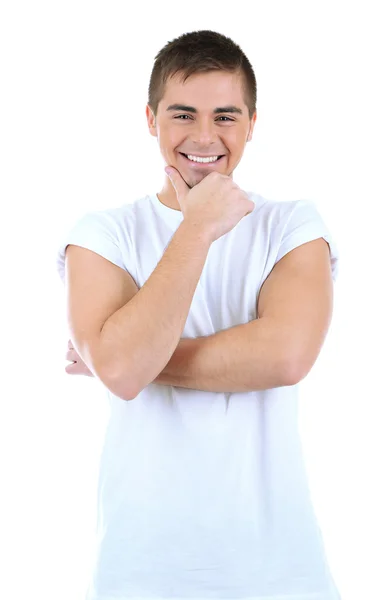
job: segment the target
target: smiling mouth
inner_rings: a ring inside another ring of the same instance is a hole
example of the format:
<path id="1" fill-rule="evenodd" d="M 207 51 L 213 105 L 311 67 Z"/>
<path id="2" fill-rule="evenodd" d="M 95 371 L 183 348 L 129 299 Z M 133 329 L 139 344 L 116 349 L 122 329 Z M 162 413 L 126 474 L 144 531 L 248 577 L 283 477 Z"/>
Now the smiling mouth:
<path id="1" fill-rule="evenodd" d="M 216 164 L 219 160 L 223 158 L 225 155 L 215 155 L 207 157 L 198 157 L 194 158 L 195 155 L 188 155 L 184 153 L 180 152 L 180 154 L 193 164 L 210 165 Z M 188 158 L 191 156 L 193 158 Z"/>

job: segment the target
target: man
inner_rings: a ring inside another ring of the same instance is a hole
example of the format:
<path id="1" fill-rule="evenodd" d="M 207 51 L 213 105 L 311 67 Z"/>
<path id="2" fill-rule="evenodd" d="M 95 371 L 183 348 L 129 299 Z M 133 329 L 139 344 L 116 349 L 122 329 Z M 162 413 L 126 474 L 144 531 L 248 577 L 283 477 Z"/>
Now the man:
<path id="1" fill-rule="evenodd" d="M 323 542 L 311 502 L 298 433 L 297 384 L 310 371 L 322 347 L 331 320 L 333 288 L 337 267 L 337 251 L 326 227 L 311 201 L 274 202 L 240 189 L 232 176 L 253 133 L 256 117 L 256 81 L 251 65 L 243 52 L 231 39 L 209 30 L 185 34 L 167 44 L 157 55 L 151 76 L 146 114 L 150 133 L 157 138 L 167 171 L 162 190 L 121 207 L 88 213 L 78 221 L 59 249 L 58 268 L 66 287 L 71 338 L 67 358 L 75 363 L 67 372 L 85 372 L 98 378 L 107 389 L 111 410 L 100 466 L 96 560 L 87 600 L 159 598 L 332 600 L 339 598 L 327 564 Z"/>

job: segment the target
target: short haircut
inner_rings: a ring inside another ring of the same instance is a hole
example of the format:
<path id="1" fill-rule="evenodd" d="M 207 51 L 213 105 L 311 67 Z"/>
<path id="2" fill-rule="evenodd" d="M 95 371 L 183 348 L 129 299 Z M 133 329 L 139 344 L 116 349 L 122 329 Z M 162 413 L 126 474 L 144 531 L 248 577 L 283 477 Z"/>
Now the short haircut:
<path id="1" fill-rule="evenodd" d="M 160 50 L 156 56 L 150 79 L 148 91 L 148 103 L 156 117 L 159 103 L 163 96 L 167 79 L 179 73 L 182 77 L 183 82 L 194 74 L 215 71 L 226 71 L 232 73 L 241 73 L 243 77 L 243 88 L 244 100 L 247 106 L 250 120 L 256 110 L 257 92 L 257 87 L 255 74 L 251 64 L 242 50 L 234 41 L 222 34 L 208 30 L 201 30 L 183 34 L 169 42 Z"/>

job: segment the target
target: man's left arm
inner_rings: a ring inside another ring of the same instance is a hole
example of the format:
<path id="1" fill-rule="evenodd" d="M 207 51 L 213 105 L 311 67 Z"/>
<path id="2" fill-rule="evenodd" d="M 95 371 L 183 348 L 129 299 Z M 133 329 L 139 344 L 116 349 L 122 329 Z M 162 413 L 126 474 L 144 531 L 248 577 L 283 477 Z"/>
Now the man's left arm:
<path id="1" fill-rule="evenodd" d="M 253 321 L 227 329 L 205 337 L 181 339 L 171 359 L 153 383 L 216 392 L 246 392 L 296 384 L 308 374 L 317 359 L 331 322 L 333 302 L 333 287 L 329 247 L 323 237 L 303 244 L 292 250 L 277 262 L 262 286 L 259 294 L 257 309 L 258 318 Z"/>

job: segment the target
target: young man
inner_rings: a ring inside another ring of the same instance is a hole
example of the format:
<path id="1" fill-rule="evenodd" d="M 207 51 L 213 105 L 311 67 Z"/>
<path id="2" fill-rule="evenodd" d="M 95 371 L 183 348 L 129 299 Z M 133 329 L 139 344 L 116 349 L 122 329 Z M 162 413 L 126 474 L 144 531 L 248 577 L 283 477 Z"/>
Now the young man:
<path id="1" fill-rule="evenodd" d="M 87 600 L 165 598 L 288 600 L 333 600 L 339 597 L 327 564 L 323 542 L 311 501 L 298 432 L 297 383 L 309 373 L 322 347 L 331 320 L 333 285 L 337 269 L 337 250 L 322 219 L 311 201 L 274 202 L 239 188 L 232 176 L 253 133 L 256 117 L 256 83 L 252 67 L 241 49 L 227 37 L 208 30 L 184 34 L 166 45 L 157 55 L 151 77 L 146 112 L 150 133 L 157 138 L 167 168 L 162 190 L 120 207 L 89 213 L 79 220 L 61 245 L 57 265 L 66 287 L 71 338 L 67 358 L 75 363 L 67 372 L 94 374 L 107 389 L 111 410 L 100 466 L 96 561 Z"/>

